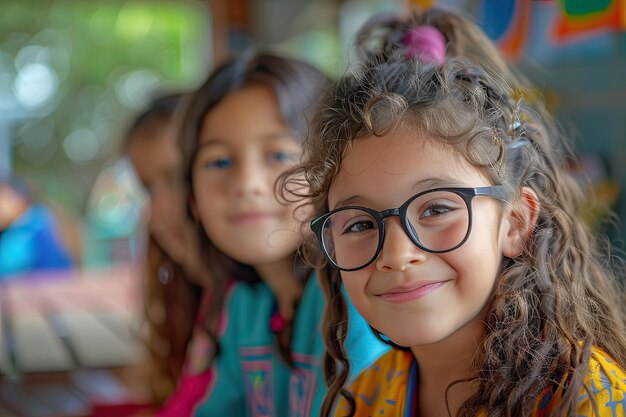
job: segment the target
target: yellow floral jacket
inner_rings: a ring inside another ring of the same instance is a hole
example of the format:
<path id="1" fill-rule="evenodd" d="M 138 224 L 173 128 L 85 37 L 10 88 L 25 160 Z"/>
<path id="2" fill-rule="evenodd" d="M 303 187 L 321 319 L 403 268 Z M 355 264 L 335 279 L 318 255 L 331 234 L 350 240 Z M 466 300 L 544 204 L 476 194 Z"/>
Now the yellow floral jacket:
<path id="1" fill-rule="evenodd" d="M 352 381 L 348 389 L 354 396 L 356 407 L 355 417 L 379 416 L 384 417 L 410 417 L 416 408 L 415 390 L 417 367 L 411 353 L 397 349 L 391 349 Z M 592 402 L 585 391 L 579 396 L 578 417 L 626 417 L 626 371 L 612 360 L 610 356 L 599 348 L 593 348 L 589 364 L 590 372 L 586 381 L 595 400 L 599 415 L 594 415 Z M 535 409 L 531 417 L 541 417 L 547 414 L 557 402 L 557 397 L 549 393 L 536 402 Z M 336 416 L 346 416 L 350 408 L 346 400 L 341 395 L 334 412 Z"/>

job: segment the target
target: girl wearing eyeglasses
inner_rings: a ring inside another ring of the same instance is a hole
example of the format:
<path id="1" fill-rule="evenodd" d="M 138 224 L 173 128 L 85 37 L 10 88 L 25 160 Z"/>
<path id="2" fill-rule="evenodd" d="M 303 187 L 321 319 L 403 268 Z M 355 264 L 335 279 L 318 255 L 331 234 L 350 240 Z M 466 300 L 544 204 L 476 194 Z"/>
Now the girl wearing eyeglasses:
<path id="1" fill-rule="evenodd" d="M 483 54 L 458 54 L 461 30 L 474 25 L 451 13 L 433 10 L 404 19 L 394 18 L 369 22 L 359 37 L 361 62 L 335 83 L 316 118 L 311 137 L 305 148 L 306 161 L 284 179 L 307 177 L 310 196 L 320 209 L 310 225 L 327 260 L 325 275 L 328 294 L 334 298 L 326 310 L 328 358 L 326 367 L 329 389 L 322 411 L 322 416 L 538 416 L 626 416 L 626 330 L 624 326 L 623 299 L 607 257 L 600 252 L 578 212 L 583 194 L 564 169 L 564 148 L 548 118 L 521 97 L 510 70 L 493 71 L 503 64 L 494 47 L 483 34 L 476 39 Z M 394 347 L 355 379 L 350 376 L 341 335 L 345 333 L 345 300 L 341 291 L 342 283 L 352 303 L 379 337 Z"/>
<path id="2" fill-rule="evenodd" d="M 300 203 L 279 202 L 275 190 L 275 179 L 300 160 L 303 140 L 307 133 L 306 117 L 311 112 L 328 83 L 327 78 L 313 66 L 300 61 L 271 54 L 249 52 L 233 58 L 215 70 L 203 86 L 191 95 L 183 120 L 182 147 L 190 213 L 196 222 L 211 282 L 202 303 L 182 377 L 175 392 L 158 417 L 209 416 L 317 416 L 326 388 L 321 368 L 324 350 L 321 321 L 325 300 L 317 278 L 299 256 L 303 244 L 301 228 L 304 212 L 296 210 Z M 366 322 L 352 311 L 348 341 L 356 369 L 370 363 L 387 348 L 368 331 Z"/>

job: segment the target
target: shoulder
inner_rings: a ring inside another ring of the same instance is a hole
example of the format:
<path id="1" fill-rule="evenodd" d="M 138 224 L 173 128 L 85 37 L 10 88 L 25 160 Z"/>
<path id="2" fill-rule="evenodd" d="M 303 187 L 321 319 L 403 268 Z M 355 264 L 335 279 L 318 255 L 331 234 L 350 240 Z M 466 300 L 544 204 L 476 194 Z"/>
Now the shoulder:
<path id="1" fill-rule="evenodd" d="M 384 415 L 402 415 L 405 405 L 410 399 L 410 383 L 414 378 L 410 377 L 413 363 L 412 353 L 398 349 L 390 349 L 349 383 L 347 389 L 354 397 L 356 408 L 355 416 Z M 344 415 L 349 409 L 348 402 L 341 396 L 336 408 L 336 415 Z"/>
<path id="2" fill-rule="evenodd" d="M 604 386 L 608 385 L 622 390 L 626 390 L 626 370 L 605 352 L 598 347 L 594 347 L 592 350 L 591 357 L 589 362 L 590 372 L 590 378 L 594 381 L 600 381 Z"/>
<path id="3" fill-rule="evenodd" d="M 593 347 L 589 363 L 589 374 L 586 381 L 589 392 L 582 392 L 579 398 L 578 413 L 583 416 L 593 414 L 593 402 L 595 402 L 600 417 L 605 416 L 618 416 L 626 415 L 626 371 L 605 352 L 599 348 Z M 593 401 L 590 401 L 589 395 L 593 396 Z"/>
<path id="4" fill-rule="evenodd" d="M 299 302 L 296 322 L 302 321 L 302 325 L 312 326 L 317 331 L 321 331 L 318 323 L 323 315 L 325 304 L 325 297 L 321 289 L 317 275 L 318 274 L 312 273 L 308 278 L 304 284 L 302 296 Z M 306 315 L 306 318 L 301 318 Z"/>
<path id="5" fill-rule="evenodd" d="M 224 295 L 223 304 L 219 321 L 220 332 L 224 338 L 238 345 L 267 343 L 266 339 L 271 338 L 268 321 L 274 304 L 274 299 L 270 289 L 263 283 L 250 284 L 238 281 L 232 281 Z"/>
<path id="6" fill-rule="evenodd" d="M 252 284 L 241 281 L 231 280 L 228 285 L 225 296 L 224 304 L 241 311 L 248 311 L 253 312 L 257 310 L 260 304 L 266 304 L 271 302 L 273 298 L 271 291 L 264 283 L 256 283 Z"/>
<path id="7" fill-rule="evenodd" d="M 48 209 L 39 205 L 33 205 L 29 207 L 22 213 L 8 226 L 7 230 L 12 231 L 22 231 L 30 233 L 37 232 L 46 231 L 52 227 L 52 217 Z"/>
<path id="8" fill-rule="evenodd" d="M 612 406 L 611 404 L 602 402 L 604 399 L 621 404 L 621 409 L 622 415 L 626 415 L 626 372 L 623 367 L 619 364 L 605 352 L 598 348 L 594 348 L 591 353 L 591 357 L 589 361 L 589 374 L 586 382 L 591 392 L 596 398 L 597 404 L 599 408 Z"/>
<path id="9" fill-rule="evenodd" d="M 591 352 L 588 365 L 589 371 L 585 379 L 585 385 L 579 393 L 577 407 L 577 415 L 581 417 L 591 416 L 604 417 L 626 416 L 626 373 L 622 367 L 613 360 L 608 354 L 594 345 Z M 540 417 L 546 415 L 555 407 L 562 395 L 562 388 L 558 388 L 556 393 L 549 389 L 537 400 L 533 416 Z M 594 403 L 598 413 L 595 412 Z"/>
<path id="10" fill-rule="evenodd" d="M 306 280 L 305 285 L 305 294 L 309 293 L 316 297 L 325 297 L 319 281 L 319 277 L 316 271 L 312 271 Z"/>
<path id="11" fill-rule="evenodd" d="M 35 204 L 28 208 L 28 210 L 21 215 L 20 221 L 26 222 L 34 227 L 45 228 L 53 228 L 56 222 L 52 211 L 48 208 L 42 205 Z"/>

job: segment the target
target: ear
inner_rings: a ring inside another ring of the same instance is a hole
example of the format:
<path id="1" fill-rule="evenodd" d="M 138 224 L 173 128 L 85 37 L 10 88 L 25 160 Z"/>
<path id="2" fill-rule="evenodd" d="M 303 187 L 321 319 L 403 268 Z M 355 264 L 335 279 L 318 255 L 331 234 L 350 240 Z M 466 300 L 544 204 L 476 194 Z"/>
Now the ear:
<path id="1" fill-rule="evenodd" d="M 540 206 L 537 194 L 530 187 L 523 187 L 509 209 L 508 216 L 508 222 L 509 226 L 503 241 L 502 251 L 504 256 L 512 258 L 521 255 L 526 243 L 531 236 L 537 224 Z"/>

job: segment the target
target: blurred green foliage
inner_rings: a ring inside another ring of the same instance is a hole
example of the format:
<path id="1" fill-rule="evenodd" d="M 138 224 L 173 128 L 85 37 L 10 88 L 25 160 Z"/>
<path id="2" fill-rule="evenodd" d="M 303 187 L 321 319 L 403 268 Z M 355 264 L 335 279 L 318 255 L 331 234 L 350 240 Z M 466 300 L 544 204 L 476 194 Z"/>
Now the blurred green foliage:
<path id="1" fill-rule="evenodd" d="M 76 216 L 83 214 L 88 193 L 99 171 L 117 157 L 120 139 L 131 120 L 157 91 L 190 90 L 202 81 L 210 66 L 211 48 L 209 10 L 199 1 L 97 0 L 88 2 L 76 0 L 1 0 L 0 5 L 0 144 L 8 142 L 8 157 L 14 173 L 27 179 L 40 199 L 60 205 Z"/>

